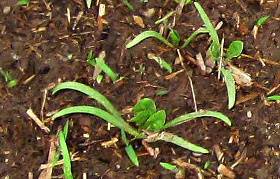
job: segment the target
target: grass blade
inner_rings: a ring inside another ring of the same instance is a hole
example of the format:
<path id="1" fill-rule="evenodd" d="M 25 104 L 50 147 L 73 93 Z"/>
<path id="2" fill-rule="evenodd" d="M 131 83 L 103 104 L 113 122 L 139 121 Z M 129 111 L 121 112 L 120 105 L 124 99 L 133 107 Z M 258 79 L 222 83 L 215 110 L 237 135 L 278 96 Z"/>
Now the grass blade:
<path id="1" fill-rule="evenodd" d="M 116 81 L 118 78 L 118 74 L 113 71 L 105 62 L 103 58 L 98 58 L 94 59 L 96 60 L 96 65 L 106 74 L 113 80 L 111 81 Z"/>
<path id="2" fill-rule="evenodd" d="M 125 150 L 128 156 L 133 164 L 138 167 L 139 166 L 139 162 L 138 157 L 135 151 L 132 146 L 132 145 L 129 144 L 129 145 L 125 147 Z"/>
<path id="3" fill-rule="evenodd" d="M 204 117 L 214 117 L 224 122 L 228 125 L 231 126 L 231 120 L 226 116 L 219 112 L 211 111 L 200 111 L 196 112 L 190 113 L 183 115 L 182 115 L 166 123 L 163 128 L 164 129 L 176 126 L 189 121 L 193 120 L 197 118 Z"/>
<path id="4" fill-rule="evenodd" d="M 280 99 L 280 95 L 273 95 L 275 96 L 270 96 L 267 98 L 268 100 L 279 101 Z"/>
<path id="5" fill-rule="evenodd" d="M 67 145 L 65 139 L 64 134 L 61 130 L 59 133 L 59 141 L 62 154 L 64 163 L 63 167 L 64 165 L 63 171 L 64 169 L 64 175 L 66 179 L 73 179 L 72 173 L 71 170 L 71 161 L 70 156 Z"/>
<path id="6" fill-rule="evenodd" d="M 53 89 L 52 94 L 56 94 L 58 92 L 62 90 L 70 89 L 78 91 L 85 94 L 89 96 L 93 99 L 97 101 L 99 103 L 104 106 L 104 108 L 115 116 L 122 119 L 119 120 L 124 120 L 120 117 L 121 115 L 118 111 L 107 98 L 96 90 L 84 84 L 76 82 L 64 82 L 59 84 Z"/>
<path id="7" fill-rule="evenodd" d="M 230 71 L 223 68 L 221 68 L 221 70 L 222 74 L 223 74 L 227 89 L 228 97 L 228 109 L 230 109 L 234 106 L 236 98 L 236 92 L 235 81 L 233 76 L 231 72 Z"/>
<path id="8" fill-rule="evenodd" d="M 142 41 L 148 38 L 152 37 L 157 39 L 165 44 L 170 47 L 173 48 L 174 46 L 166 39 L 159 33 L 155 31 L 145 31 L 135 37 L 133 40 L 129 42 L 126 46 L 127 49 L 131 48 L 136 45 L 140 43 Z"/>
<path id="9" fill-rule="evenodd" d="M 175 135 L 171 133 L 166 132 L 162 132 L 159 136 L 161 136 L 157 139 L 160 140 L 167 142 L 172 143 L 176 145 L 184 148 L 194 152 L 201 153 L 208 153 L 210 152 L 206 149 L 200 146 L 193 144 L 185 139 L 176 135 Z"/>
<path id="10" fill-rule="evenodd" d="M 127 0 L 122 0 L 122 1 L 127 7 L 130 11 L 134 11 L 134 8 L 132 4 Z"/>
<path id="11" fill-rule="evenodd" d="M 161 23 L 168 19 L 170 17 L 176 12 L 174 11 L 172 11 L 170 12 L 162 18 L 156 21 L 155 23 L 156 25 Z"/>
<path id="12" fill-rule="evenodd" d="M 208 16 L 200 4 L 201 3 L 195 2 L 194 3 L 194 4 L 199 13 L 201 18 L 204 23 L 207 30 L 208 30 L 212 40 L 214 44 L 213 46 L 218 49 L 215 50 L 217 51 L 221 51 L 219 50 L 220 48 L 220 44 L 218 34 L 216 30 L 210 20 Z"/>
<path id="13" fill-rule="evenodd" d="M 132 127 L 126 122 L 122 119 L 122 121 L 121 121 L 115 116 L 99 108 L 94 107 L 90 106 L 72 106 L 74 107 L 69 107 L 61 110 L 53 115 L 52 118 L 53 120 L 60 117 L 65 115 L 77 113 L 81 113 L 90 114 L 98 117 L 110 123 L 119 128 L 136 137 L 143 137 L 143 134 L 139 133 L 137 130 Z"/>
<path id="14" fill-rule="evenodd" d="M 200 28 L 198 29 L 191 34 L 185 41 L 183 45 L 182 44 L 181 48 L 186 48 L 193 40 L 195 38 L 199 35 L 205 33 L 209 33 L 209 31 L 205 28 Z"/>
<path id="15" fill-rule="evenodd" d="M 162 69 L 164 69 L 170 73 L 172 73 L 172 65 L 170 64 L 160 57 L 156 56 L 152 53 L 148 53 L 147 57 L 150 59 L 154 60 L 159 64 Z"/>
<path id="16" fill-rule="evenodd" d="M 68 133 L 69 129 L 69 120 L 67 120 L 65 126 L 64 124 L 63 132 L 65 140 L 67 140 Z"/>
<path id="17" fill-rule="evenodd" d="M 176 171 L 177 169 L 176 165 L 170 164 L 171 163 L 160 162 L 160 165 L 164 168 L 171 171 Z"/>

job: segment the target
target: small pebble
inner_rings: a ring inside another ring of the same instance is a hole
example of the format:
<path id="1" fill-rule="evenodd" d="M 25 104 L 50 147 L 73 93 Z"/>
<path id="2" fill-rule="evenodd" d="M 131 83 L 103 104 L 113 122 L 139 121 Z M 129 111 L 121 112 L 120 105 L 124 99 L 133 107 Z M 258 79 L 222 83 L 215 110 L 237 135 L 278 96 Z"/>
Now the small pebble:
<path id="1" fill-rule="evenodd" d="M 252 118 L 252 112 L 251 111 L 247 111 L 247 116 L 248 118 Z"/>
<path id="2" fill-rule="evenodd" d="M 9 14 L 11 10 L 11 7 L 9 6 L 5 6 L 3 10 L 4 15 L 5 14 Z"/>

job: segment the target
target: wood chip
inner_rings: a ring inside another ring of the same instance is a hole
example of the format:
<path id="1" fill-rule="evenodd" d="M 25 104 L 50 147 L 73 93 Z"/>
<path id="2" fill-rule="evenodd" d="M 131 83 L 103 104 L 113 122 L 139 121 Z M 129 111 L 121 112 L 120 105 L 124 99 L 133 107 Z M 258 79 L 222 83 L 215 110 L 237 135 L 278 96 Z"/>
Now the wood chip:
<path id="1" fill-rule="evenodd" d="M 134 21 L 136 25 L 140 26 L 141 28 L 145 28 L 145 25 L 143 20 L 142 17 L 138 16 L 133 16 Z"/>
<path id="2" fill-rule="evenodd" d="M 219 145 L 218 146 L 217 144 L 213 146 L 213 149 L 215 153 L 218 160 L 218 161 L 222 161 L 224 154 Z"/>
<path id="3" fill-rule="evenodd" d="M 118 138 L 115 137 L 113 138 L 109 141 L 102 142 L 101 145 L 102 146 L 105 148 L 111 147 L 112 145 L 116 145 L 117 141 L 118 143 Z"/>
<path id="4" fill-rule="evenodd" d="M 46 126 L 44 124 L 37 116 L 33 111 L 31 108 L 26 111 L 28 112 L 26 112 L 29 117 L 43 130 L 47 133 L 51 132 L 50 131 L 50 129 Z"/>
<path id="5" fill-rule="evenodd" d="M 228 167 L 223 164 L 221 164 L 217 167 L 219 168 L 217 169 L 219 173 L 231 179 L 237 178 L 236 177 L 236 176 L 234 172 Z"/>

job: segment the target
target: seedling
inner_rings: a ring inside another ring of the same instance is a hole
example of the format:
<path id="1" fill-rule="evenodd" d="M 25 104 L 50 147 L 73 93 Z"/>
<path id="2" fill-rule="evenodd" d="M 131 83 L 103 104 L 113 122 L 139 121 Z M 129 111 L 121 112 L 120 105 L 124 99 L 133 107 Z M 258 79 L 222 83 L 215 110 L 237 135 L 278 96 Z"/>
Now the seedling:
<path id="1" fill-rule="evenodd" d="M 67 145 L 66 141 L 67 139 L 69 127 L 69 121 L 67 121 L 63 128 L 63 129 L 58 132 L 59 145 L 59 149 L 54 156 L 53 160 L 52 161 L 52 167 L 56 166 L 58 161 L 60 158 L 61 155 L 63 158 L 63 167 L 64 175 L 66 179 L 73 179 L 72 173 L 71 170 L 71 159 L 69 151 Z"/>
<path id="2" fill-rule="evenodd" d="M 157 110 L 154 101 L 150 99 L 145 98 L 138 102 L 133 108 L 134 116 L 130 121 L 136 123 L 139 129 L 134 128 L 127 122 L 122 118 L 120 113 L 112 104 L 107 98 L 100 93 L 94 89 L 86 85 L 76 82 L 65 82 L 56 86 L 53 90 L 53 94 L 54 94 L 62 90 L 70 89 L 73 90 L 78 91 L 87 95 L 91 98 L 95 100 L 103 106 L 105 110 L 96 107 L 81 105 L 83 106 L 78 106 L 68 107 L 59 111 L 52 116 L 53 120 L 66 115 L 77 113 L 84 113 L 93 115 L 98 117 L 102 119 L 129 134 L 135 138 L 146 140 L 148 142 L 154 142 L 159 140 L 168 142 L 182 147 L 189 150 L 200 153 L 210 153 L 207 149 L 191 143 L 185 139 L 182 138 L 172 133 L 164 132 L 165 129 L 179 125 L 184 123 L 188 121 L 194 120 L 201 117 L 214 117 L 222 121 L 227 125 L 231 126 L 231 120 L 226 116 L 221 113 L 213 111 L 202 111 L 185 114 L 174 119 L 168 122 L 165 122 L 166 114 L 164 110 Z M 136 154 L 133 154 L 132 145 L 131 147 L 125 135 L 122 135 L 123 140 L 127 146 L 126 151 L 134 164 L 137 165 L 137 162 L 135 158 Z"/>
<path id="3" fill-rule="evenodd" d="M 260 17 L 256 22 L 255 25 L 259 27 L 264 26 L 262 25 L 266 24 L 270 17 L 271 16 L 264 16 Z"/>
<path id="4" fill-rule="evenodd" d="M 31 0 L 18 0 L 18 5 L 24 6 L 28 6 L 30 1 Z"/>
<path id="5" fill-rule="evenodd" d="M 92 51 L 92 49 L 88 54 L 87 59 L 87 63 L 94 67 L 100 68 L 104 73 L 110 77 L 113 82 L 119 79 L 119 75 L 112 70 L 105 62 L 104 58 L 99 57 L 95 57 Z M 102 80 L 103 77 L 99 77 L 98 81 L 99 80 Z"/>
<path id="6" fill-rule="evenodd" d="M 0 69 L 0 73 L 3 77 L 4 79 L 7 84 L 8 88 L 12 88 L 16 86 L 18 82 L 17 79 L 15 79 L 9 71 L 6 71 L 1 68 Z"/>
<path id="7" fill-rule="evenodd" d="M 170 65 L 170 64 L 160 57 L 153 55 L 155 54 L 149 53 L 148 56 L 148 58 L 154 60 L 159 64 L 162 69 L 164 69 L 170 73 L 172 73 L 172 65 Z"/>
<path id="8" fill-rule="evenodd" d="M 267 99 L 271 101 L 280 101 L 280 95 L 275 95 L 273 96 L 269 96 Z"/>
<path id="9" fill-rule="evenodd" d="M 160 165 L 164 168 L 168 170 L 177 172 L 178 170 L 179 169 L 175 166 L 177 165 L 169 164 L 171 163 L 160 162 Z"/>

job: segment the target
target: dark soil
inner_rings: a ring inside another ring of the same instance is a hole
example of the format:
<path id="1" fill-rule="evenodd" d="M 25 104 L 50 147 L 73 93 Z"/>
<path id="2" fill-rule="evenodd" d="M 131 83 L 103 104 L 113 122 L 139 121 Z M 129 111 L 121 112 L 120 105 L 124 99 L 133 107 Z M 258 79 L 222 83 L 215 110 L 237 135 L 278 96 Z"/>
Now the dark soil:
<path id="1" fill-rule="evenodd" d="M 147 3 L 143 3 L 138 0 L 130 0 L 135 9 L 132 13 L 120 0 L 101 0 L 106 6 L 105 25 L 98 29 L 98 6 L 87 9 L 83 0 L 65 0 L 57 1 L 51 0 L 49 9 L 43 1 L 32 1 L 28 7 L 18 7 L 15 0 L 1 0 L 0 5 L 0 67 L 10 71 L 19 81 L 19 85 L 11 89 L 7 88 L 2 77 L 0 85 L 0 105 L 1 109 L 0 122 L 0 176 L 21 179 L 33 174 L 34 178 L 38 178 L 41 164 L 47 163 L 50 141 L 67 119 L 71 119 L 73 125 L 70 129 L 68 143 L 71 153 L 76 153 L 80 160 L 72 162 L 74 178 L 81 178 L 84 172 L 88 178 L 174 178 L 175 174 L 162 168 L 158 162 L 170 162 L 174 159 L 183 158 L 183 160 L 202 168 L 206 161 L 210 160 L 212 175 L 205 178 L 216 178 L 218 174 L 217 169 L 219 163 L 214 153 L 198 156 L 174 145 L 159 142 L 151 145 L 160 148 L 160 155 L 155 159 L 149 155 L 138 140 L 134 144 L 140 157 L 140 167 L 134 167 L 124 153 L 124 145 L 120 140 L 115 147 L 103 148 L 100 143 L 120 135 L 117 129 L 107 130 L 107 124 L 95 117 L 84 115 L 75 115 L 45 124 L 52 130 L 50 134 L 45 133 L 27 116 L 26 111 L 30 108 L 42 119 L 48 119 L 47 114 L 64 107 L 79 104 L 94 104 L 91 100 L 79 93 L 70 91 L 63 92 L 56 96 L 52 96 L 49 89 L 43 111 L 43 116 L 40 115 L 45 90 L 62 81 L 79 81 L 93 86 L 110 99 L 120 111 L 132 106 L 143 97 L 154 98 L 160 109 L 166 109 L 169 114 L 169 119 L 194 110 L 190 85 L 186 73 L 180 73 L 168 81 L 164 77 L 169 74 L 160 68 L 155 62 L 148 59 L 147 54 L 151 52 L 161 56 L 173 64 L 177 56 L 176 50 L 168 48 L 163 44 L 153 39 L 146 40 L 139 45 L 129 50 L 125 49 L 125 44 L 136 35 L 147 29 L 159 30 L 158 25 L 154 24 L 160 13 L 164 15 L 176 8 L 178 4 L 170 0 L 151 0 Z M 203 76 L 197 67 L 186 60 L 184 65 L 192 75 L 198 108 L 220 111 L 233 119 L 233 127 L 227 127 L 213 119 L 190 122 L 168 130 L 212 150 L 214 145 L 219 145 L 224 153 L 224 165 L 230 166 L 238 160 L 238 154 L 246 152 L 246 156 L 233 170 L 238 178 L 276 179 L 280 177 L 280 116 L 279 103 L 266 103 L 265 98 L 270 90 L 280 84 L 280 29 L 280 3 L 276 1 L 266 1 L 262 4 L 255 0 L 239 1 L 211 0 L 213 1 L 200 1 L 214 24 L 223 21 L 223 25 L 219 32 L 220 38 L 224 35 L 226 48 L 232 40 L 241 39 L 245 44 L 244 53 L 253 56 L 253 59 L 243 57 L 235 60 L 234 64 L 251 75 L 255 85 L 248 87 L 238 87 L 237 105 L 231 110 L 227 110 L 227 92 L 224 82 L 217 80 L 217 72 Z M 96 54 L 106 50 L 106 62 L 125 79 L 114 84 L 107 78 L 99 85 L 92 78 L 94 69 L 85 60 L 90 49 Z M 175 28 L 184 37 L 188 37 L 193 31 L 201 26 L 202 22 L 193 5 L 187 5 L 183 10 L 181 17 L 177 19 Z M 208 46 L 208 36 L 200 36 L 188 48 L 181 50 L 183 57 L 193 56 L 200 52 L 204 57 Z M 263 15 L 271 15 L 270 21 L 257 33 L 257 40 L 253 37 L 251 32 L 256 20 Z M 133 15 L 141 16 L 146 27 L 142 28 L 133 22 Z M 186 172 L 186 178 L 197 178 L 197 173 L 189 168 Z M 170 92 L 164 96 L 156 96 L 157 89 L 166 88 Z M 145 17 L 145 12 L 153 7 L 156 13 L 151 17 Z M 62 167 L 55 167 L 53 176 L 62 175 Z M 73 29 L 76 18 L 81 10 L 84 14 Z M 69 25 L 66 15 L 68 7 L 70 11 L 71 20 Z M 144 74 L 137 72 L 141 64 L 145 66 Z M 175 71 L 182 70 L 182 65 L 174 65 Z M 237 28 L 236 16 L 240 16 L 240 23 Z M 265 59 L 265 66 L 259 61 L 259 57 Z M 3 12 L 6 7 L 11 7 L 10 12 Z M 234 136 L 233 142 L 229 143 L 230 136 Z M 74 55 L 71 60 L 66 57 L 70 54 Z M 89 134 L 89 138 L 84 137 L 85 132 Z M 280 94 L 279 89 L 272 94 Z M 32 76 L 31 80 L 25 81 Z M 251 111 L 252 117 L 248 116 Z"/>

